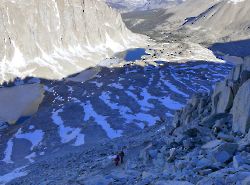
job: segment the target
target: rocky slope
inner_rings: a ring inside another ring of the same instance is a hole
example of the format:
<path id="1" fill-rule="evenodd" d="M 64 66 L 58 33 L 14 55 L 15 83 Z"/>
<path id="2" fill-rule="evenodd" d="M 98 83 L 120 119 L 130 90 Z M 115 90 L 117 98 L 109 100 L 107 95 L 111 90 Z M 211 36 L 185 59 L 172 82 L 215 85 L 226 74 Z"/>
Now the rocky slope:
<path id="1" fill-rule="evenodd" d="M 213 55 L 205 50 L 197 51 L 197 47 L 193 50 L 187 46 L 183 48 L 189 54 L 182 56 L 175 56 L 184 63 L 178 63 L 174 57 L 175 53 L 168 53 L 172 48 L 164 44 L 165 52 L 159 44 L 146 50 L 150 53 L 145 53 L 141 60 L 120 63 L 122 66 L 115 66 L 111 68 L 103 67 L 95 71 L 95 68 L 87 70 L 76 76 L 72 76 L 63 80 L 55 81 L 40 79 L 28 78 L 18 82 L 15 88 L 25 88 L 31 84 L 35 83 L 35 87 L 44 86 L 43 99 L 36 114 L 26 117 L 22 116 L 24 106 L 11 106 L 21 97 L 17 90 L 15 95 L 18 99 L 12 98 L 12 105 L 0 103 L 6 112 L 12 112 L 14 109 L 18 114 L 19 118 L 16 125 L 12 125 L 7 128 L 0 129 L 0 165 L 1 169 L 0 176 L 2 179 L 13 175 L 13 170 L 19 175 L 24 174 L 21 171 L 29 168 L 22 168 L 28 165 L 32 172 L 38 162 L 46 158 L 50 161 L 53 157 L 58 155 L 67 156 L 66 152 L 73 151 L 80 151 L 84 153 L 94 146 L 98 147 L 100 142 L 109 143 L 111 139 L 115 139 L 121 136 L 125 137 L 132 133 L 143 132 L 143 129 L 154 125 L 161 120 L 172 120 L 175 110 L 182 108 L 187 100 L 193 93 L 200 92 L 208 92 L 212 89 L 212 85 L 218 81 L 223 79 L 233 66 L 219 61 Z M 33 94 L 23 94 L 23 102 L 27 101 L 27 97 L 38 97 L 31 100 L 36 101 L 40 96 L 34 96 L 39 93 L 33 89 Z M 166 58 L 168 54 L 171 62 L 161 61 L 161 58 Z M 86 76 L 90 77 L 86 82 Z M 86 155 L 86 159 L 91 156 Z"/>
<path id="2" fill-rule="evenodd" d="M 104 3 L 99 1 L 85 0 L 68 1 L 64 0 L 29 1 L 3 0 L 0 4 L 1 13 L 0 18 L 0 29 L 1 33 L 0 37 L 1 41 L 0 46 L 0 82 L 8 81 L 16 77 L 22 77 L 31 76 L 49 79 L 59 79 L 80 71 L 88 67 L 96 64 L 102 59 L 116 52 L 144 43 L 139 36 L 130 32 L 123 23 L 119 14 L 110 8 Z"/>
<path id="3" fill-rule="evenodd" d="M 202 16 L 182 22 L 178 20 L 170 26 L 181 24 L 181 29 L 165 34 L 166 18 L 175 18 L 175 14 L 165 15 L 165 10 L 153 10 L 150 15 L 150 20 L 145 25 L 152 34 L 157 33 L 159 37 L 168 42 L 151 44 L 144 48 L 138 48 L 143 53 L 133 60 L 135 53 L 128 57 L 129 51 L 125 52 L 126 56 L 119 59 L 114 57 L 103 61 L 111 66 L 91 68 L 82 72 L 60 80 L 52 80 L 29 77 L 22 80 L 18 79 L 8 85 L 1 86 L 0 117 L 6 116 L 4 120 L 0 119 L 0 184 L 86 184 L 90 185 L 103 184 L 136 184 L 140 185 L 151 184 L 161 185 L 182 184 L 186 185 L 197 184 L 248 184 L 250 172 L 249 99 L 249 73 L 250 69 L 249 58 L 240 59 L 245 63 L 236 66 L 226 79 L 222 81 L 233 66 L 215 57 L 213 53 L 199 44 L 193 43 L 193 38 L 206 39 L 203 30 L 199 28 L 199 34 L 190 34 L 193 28 L 197 29 L 202 21 L 198 20 Z M 78 26 L 78 21 L 85 21 L 76 12 L 80 6 L 75 6 L 75 1 L 63 4 L 63 15 L 65 23 L 62 30 L 66 29 L 65 35 L 70 34 L 75 35 L 77 42 L 82 35 Z M 87 12 L 92 23 L 84 22 L 86 28 L 97 23 L 92 19 L 97 14 L 99 19 L 108 18 L 109 8 L 98 1 L 84 1 L 89 9 L 80 9 L 83 14 Z M 112 28 L 107 30 L 107 26 L 99 24 L 100 29 L 95 36 L 91 36 L 96 30 L 90 33 L 83 30 L 91 39 L 91 44 L 110 41 L 106 35 L 114 36 Z M 194 2 L 199 9 L 193 8 L 196 15 L 200 15 L 216 2 L 220 5 L 237 6 L 245 2 L 227 1 L 207 1 L 208 3 L 190 0 Z M 114 154 L 123 148 L 126 153 L 125 164 L 115 167 L 113 163 Z M 75 53 L 69 45 L 67 59 L 75 58 Z M 61 68 L 53 65 L 53 69 L 70 70 L 60 59 Z M 43 2 L 36 2 L 39 6 L 35 11 L 44 13 Z M 21 8 L 30 5 L 30 1 L 18 1 Z M 77 15 L 77 21 L 74 25 L 70 20 L 71 15 Z M 44 48 L 50 48 L 52 38 L 45 42 Z M 98 51 L 97 47 L 91 46 L 85 51 Z M 119 30 L 124 26 L 117 17 Z M 102 4 L 108 11 L 102 16 Z M 163 21 L 158 28 L 158 21 L 152 25 L 152 20 Z M 129 38 L 134 37 L 132 33 L 125 31 L 123 35 L 127 33 Z M 24 93 L 23 88 L 27 88 L 33 93 Z M 195 93 L 199 93 L 191 98 L 185 108 L 186 101 Z M 47 13 L 38 15 L 38 20 L 42 19 Z M 1 5 L 5 4 L 12 5 L 10 1 L 4 1 Z M 75 43 L 73 39 L 66 38 L 69 43 Z M 51 57 L 58 59 L 59 55 L 54 53 Z M 107 46 L 113 46 L 114 42 L 108 42 Z M 43 58 L 49 61 L 46 55 L 42 52 Z M 87 60 L 93 61 L 92 53 Z M 186 13 L 191 12 L 192 8 L 189 6 Z M 106 30 L 103 40 L 102 30 Z M 185 15 L 185 6 L 181 9 Z M 87 36 L 82 42 L 88 42 Z M 95 53 L 95 58 L 99 58 L 99 54 Z M 7 114 L 14 110 L 16 114 Z M 8 125 L 15 121 L 17 125 Z M 77 59 L 82 60 L 79 56 L 77 51 Z M 218 80 L 222 82 L 214 86 Z M 215 87 L 212 94 L 208 93 Z M 71 10 L 69 16 L 67 7 Z M 117 58 L 124 53 L 118 53 Z M 42 40 L 46 38 L 42 33 Z M 96 13 L 92 8 L 97 8 Z M 11 104 L 7 103 L 11 98 Z M 16 107 L 14 102 L 19 103 Z M 21 40 L 25 38 L 20 36 Z"/>
<path id="4" fill-rule="evenodd" d="M 183 2 L 183 0 L 105 0 L 110 6 L 114 8 L 119 10 L 121 12 L 128 12 L 138 10 L 142 11 L 143 10 L 148 10 L 162 8 L 167 8 L 172 7 L 178 4 Z"/>
<path id="5" fill-rule="evenodd" d="M 91 185 L 102 184 L 133 184 L 140 185 L 151 184 L 162 185 L 177 184 L 190 185 L 194 184 L 203 185 L 219 184 L 224 185 L 239 184 L 246 185 L 250 183 L 250 137 L 249 133 L 250 124 L 249 120 L 250 116 L 249 98 L 250 78 L 250 61 L 247 57 L 244 64 L 236 66 L 225 80 L 217 84 L 212 94 L 197 94 L 191 98 L 186 107 L 177 112 L 172 123 L 165 120 L 158 121 L 155 126 L 146 128 L 138 132 L 129 134 L 123 137 L 108 141 L 102 141 L 94 146 L 87 149 L 79 148 L 67 152 L 54 154 L 54 156 L 43 158 L 38 162 L 24 170 L 24 168 L 17 169 L 15 173 L 22 177 L 8 184 L 13 184 L 17 183 L 22 184 L 44 183 L 52 184 L 56 183 L 61 184 L 87 184 Z M 125 150 L 125 164 L 115 167 L 112 161 L 113 154 L 122 148 Z M 35 174 L 39 173 L 39 177 Z"/>
<path id="6" fill-rule="evenodd" d="M 132 30 L 136 32 L 147 34 L 156 39 L 161 40 L 167 40 L 174 37 L 197 42 L 210 43 L 221 41 L 243 40 L 249 38 L 249 31 L 250 21 L 247 15 L 250 10 L 250 2 L 246 0 L 244 1 L 218 0 L 208 0 L 202 1 L 192 0 L 188 0 L 176 6 L 165 10 L 161 10 L 138 12 L 133 12 L 124 14 L 123 17 L 128 27 Z M 155 26 L 149 30 L 145 27 L 151 24 Z M 153 15 L 157 14 L 157 16 Z"/>
<path id="7" fill-rule="evenodd" d="M 250 2 L 246 0 L 240 1 L 225 0 L 223 1 L 216 1 L 212 4 L 204 11 L 200 13 L 193 16 L 186 16 L 186 21 L 183 25 L 189 25 L 193 29 L 201 28 L 205 31 L 209 31 L 213 34 L 215 38 L 220 38 L 225 37 L 226 40 L 228 36 L 233 40 L 239 40 L 243 39 L 248 38 L 248 34 L 250 29 L 250 19 L 246 16 L 250 10 Z M 190 2 L 189 1 L 190 5 L 183 4 L 183 6 L 188 7 L 192 6 L 197 7 L 194 2 Z"/>

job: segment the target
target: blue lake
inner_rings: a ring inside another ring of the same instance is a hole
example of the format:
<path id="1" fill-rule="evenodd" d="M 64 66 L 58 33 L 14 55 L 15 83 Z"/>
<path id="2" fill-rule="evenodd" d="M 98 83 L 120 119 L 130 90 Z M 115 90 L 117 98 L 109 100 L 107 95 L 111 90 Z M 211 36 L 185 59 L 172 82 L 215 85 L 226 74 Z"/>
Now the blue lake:
<path id="1" fill-rule="evenodd" d="M 136 49 L 128 50 L 124 58 L 126 61 L 133 61 L 140 60 L 142 56 L 147 55 L 149 55 L 144 51 L 147 51 L 143 48 L 138 48 Z"/>

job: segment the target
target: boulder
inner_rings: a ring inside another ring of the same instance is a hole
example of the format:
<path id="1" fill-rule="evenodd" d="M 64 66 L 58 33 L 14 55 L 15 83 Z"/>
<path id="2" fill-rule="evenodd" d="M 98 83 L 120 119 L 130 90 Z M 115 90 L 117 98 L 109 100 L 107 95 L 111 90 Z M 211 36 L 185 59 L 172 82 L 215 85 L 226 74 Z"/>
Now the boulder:
<path id="1" fill-rule="evenodd" d="M 8 124 L 5 122 L 0 120 L 0 131 L 8 127 Z"/>
<path id="2" fill-rule="evenodd" d="M 183 145 L 184 149 L 188 150 L 194 148 L 195 146 L 194 139 L 192 138 L 188 138 L 190 139 L 187 139 L 183 141 Z"/>
<path id="3" fill-rule="evenodd" d="M 248 151 L 250 154 L 250 132 L 249 130 L 248 134 L 246 134 L 244 138 L 243 138 L 238 142 L 239 146 L 239 151 Z"/>
<path id="4" fill-rule="evenodd" d="M 152 144 L 149 144 L 148 146 L 141 150 L 139 155 L 139 159 L 142 160 L 144 165 L 148 164 L 147 163 L 151 158 L 148 151 L 152 148 Z"/>
<path id="5" fill-rule="evenodd" d="M 159 152 L 155 149 L 150 150 L 148 152 L 150 157 L 152 158 L 156 158 L 158 153 Z"/>
<path id="6" fill-rule="evenodd" d="M 230 171 L 232 172 L 227 171 L 229 172 L 224 179 L 225 179 L 224 184 L 228 185 L 227 184 L 233 185 L 232 184 L 238 185 L 242 185 L 242 183 L 244 180 L 245 179 L 248 177 L 249 177 L 250 173 L 249 171 L 244 171 L 238 170 L 240 171 L 236 170 L 238 171 Z"/>
<path id="7" fill-rule="evenodd" d="M 233 158 L 233 165 L 235 169 L 238 169 L 243 163 L 244 165 L 244 161 L 241 155 L 235 155 Z"/>
<path id="8" fill-rule="evenodd" d="M 233 142 L 234 141 L 234 137 L 232 135 L 226 134 L 222 132 L 219 132 L 218 136 L 217 137 L 217 138 L 227 142 Z"/>
<path id="9" fill-rule="evenodd" d="M 154 160 L 153 161 L 154 165 L 158 168 L 162 168 L 164 165 L 166 160 L 165 159 L 165 155 L 162 153 L 158 153 L 157 156 L 158 157 Z"/>
<path id="10" fill-rule="evenodd" d="M 190 137 L 197 137 L 197 135 L 201 132 L 196 128 L 188 128 L 185 132 L 184 130 L 184 134 Z"/>
<path id="11" fill-rule="evenodd" d="M 244 83 L 240 88 L 238 91 L 234 100 L 232 111 L 233 117 L 233 131 L 236 132 L 240 132 L 244 134 L 245 134 L 249 131 L 250 125 L 250 79 Z"/>
<path id="12" fill-rule="evenodd" d="M 208 149 L 206 150 L 215 149 L 213 148 L 217 147 L 223 143 L 221 140 L 215 140 L 211 141 L 205 144 L 200 148 L 204 149 Z"/>
<path id="13" fill-rule="evenodd" d="M 169 157 L 167 159 L 168 162 L 173 162 L 174 161 L 177 154 L 177 149 L 175 148 L 171 148 L 169 152 Z"/>
<path id="14" fill-rule="evenodd" d="M 199 124 L 199 125 L 209 127 L 213 127 L 217 122 L 217 125 L 219 121 L 220 123 L 221 124 L 225 124 L 226 122 L 229 118 L 229 114 L 225 113 L 220 113 L 216 114 L 213 114 L 202 119 L 202 120 Z"/>
<path id="15" fill-rule="evenodd" d="M 201 169 L 205 169 L 211 167 L 213 165 L 213 161 L 210 160 L 206 158 L 200 158 L 202 159 L 198 160 L 196 164 L 197 168 Z"/>
<path id="16" fill-rule="evenodd" d="M 250 79 L 250 71 L 243 71 L 241 74 L 241 84 L 243 84 L 245 82 L 249 79 Z"/>
<path id="17" fill-rule="evenodd" d="M 224 143 L 215 148 L 211 151 L 212 158 L 213 158 L 215 162 L 224 163 L 225 163 L 232 159 L 232 158 L 238 147 L 239 146 L 235 143 Z"/>
<path id="18" fill-rule="evenodd" d="M 181 110 L 177 110 L 175 113 L 174 120 L 173 118 L 172 126 L 175 128 L 179 127 L 181 124 L 181 120 L 180 119 L 182 112 Z"/>
<path id="19" fill-rule="evenodd" d="M 244 185 L 250 185 L 250 176 L 247 177 L 243 180 L 241 184 Z"/>
<path id="20" fill-rule="evenodd" d="M 198 170 L 198 174 L 202 176 L 207 176 L 209 174 L 213 172 L 213 170 L 211 169 L 203 169 L 199 171 Z"/>

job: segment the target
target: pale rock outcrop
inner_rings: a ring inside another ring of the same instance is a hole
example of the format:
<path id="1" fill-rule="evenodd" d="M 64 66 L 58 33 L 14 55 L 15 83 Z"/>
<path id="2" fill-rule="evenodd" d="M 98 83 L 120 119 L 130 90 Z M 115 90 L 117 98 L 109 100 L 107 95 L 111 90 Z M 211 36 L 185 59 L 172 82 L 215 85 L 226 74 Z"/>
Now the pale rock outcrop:
<path id="1" fill-rule="evenodd" d="M 219 83 L 215 88 L 211 96 L 197 95 L 192 98 L 188 103 L 186 107 L 176 113 L 174 120 L 172 124 L 175 128 L 172 133 L 177 147 L 182 148 L 182 152 L 178 153 L 177 157 L 171 160 L 178 164 L 178 160 L 185 158 L 192 161 L 190 162 L 195 168 L 191 170 L 201 176 L 195 180 L 195 184 L 247 184 L 249 181 L 250 159 L 250 122 L 250 67 L 249 58 L 245 58 L 244 63 L 236 66 L 225 80 Z M 176 174 L 181 173 L 179 168 L 175 173 Z M 206 99 L 205 103 L 201 103 L 204 98 Z M 201 106 L 196 106 L 200 104 Z"/>
<path id="2" fill-rule="evenodd" d="M 245 58 L 243 63 L 239 65 L 236 66 L 225 80 L 217 84 L 214 90 L 212 97 L 212 101 L 213 113 L 229 113 L 231 109 L 236 102 L 234 101 L 237 93 L 242 84 L 250 78 L 250 63 L 249 58 Z"/>
<path id="3" fill-rule="evenodd" d="M 209 114 L 210 110 L 208 108 L 206 111 L 205 107 L 209 107 L 211 103 L 209 102 L 210 98 L 210 97 L 208 94 L 204 93 L 200 93 L 192 96 L 187 105 L 187 106 L 180 110 L 176 111 L 175 116 L 173 122 L 173 126 L 177 127 L 181 125 L 182 124 L 188 124 L 191 122 L 195 119 L 199 117 L 199 115 L 205 115 Z"/>
<path id="4" fill-rule="evenodd" d="M 222 139 L 227 140 L 233 140 L 229 135 L 223 133 L 219 133 L 220 131 L 224 131 L 230 129 L 230 124 L 225 125 L 232 119 L 232 126 L 234 132 L 240 132 L 245 134 L 249 131 L 250 125 L 250 62 L 249 58 L 245 58 L 244 63 L 236 66 L 225 80 L 221 82 L 216 85 L 211 97 L 203 95 L 195 95 L 188 103 L 188 105 L 181 110 L 176 112 L 176 115 L 173 122 L 173 126 L 177 127 L 181 125 L 187 125 L 198 124 L 202 126 L 206 126 L 214 129 L 214 132 L 218 132 L 218 136 Z M 232 114 L 233 120 L 230 115 L 230 114 Z"/>
<path id="5" fill-rule="evenodd" d="M 27 84 L 29 85 L 14 86 L 16 87 L 6 88 L 0 88 L 0 120 L 7 122 L 11 124 L 16 122 L 20 117 L 25 116 L 30 116 L 36 112 L 37 112 L 39 106 L 43 99 L 44 95 L 44 89 L 43 85 L 37 84 Z"/>
<path id="6" fill-rule="evenodd" d="M 233 117 L 233 130 L 236 132 L 246 133 L 249 131 L 250 127 L 250 79 L 244 83 L 240 88 L 234 100 L 232 111 Z"/>
<path id="7" fill-rule="evenodd" d="M 220 113 L 229 112 L 233 104 L 234 94 L 233 95 L 232 85 L 228 82 L 230 81 L 223 81 L 219 83 L 218 83 L 215 88 L 212 98 L 213 108 L 214 113 Z"/>

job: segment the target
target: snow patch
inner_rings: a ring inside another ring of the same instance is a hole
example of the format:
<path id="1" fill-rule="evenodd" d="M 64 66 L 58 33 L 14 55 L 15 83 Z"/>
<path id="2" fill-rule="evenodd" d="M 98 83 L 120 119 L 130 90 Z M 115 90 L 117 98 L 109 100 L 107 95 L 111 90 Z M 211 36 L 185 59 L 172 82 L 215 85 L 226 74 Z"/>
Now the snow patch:
<path id="1" fill-rule="evenodd" d="M 25 157 L 25 158 L 29 160 L 30 163 L 36 162 L 34 161 L 36 160 L 32 159 L 36 157 L 36 153 L 34 152 L 32 152 L 32 153 Z"/>
<path id="2" fill-rule="evenodd" d="M 80 105 L 83 107 L 85 115 L 84 117 L 84 121 L 87 121 L 92 117 L 98 125 L 100 125 L 102 128 L 106 133 L 108 137 L 112 139 L 115 138 L 122 136 L 122 131 L 120 130 L 114 130 L 107 121 L 105 116 L 100 115 L 96 113 L 90 101 L 87 101 L 87 102 Z"/>
<path id="3" fill-rule="evenodd" d="M 4 152 L 4 159 L 2 161 L 9 164 L 13 163 L 13 161 L 11 159 L 14 142 L 13 144 L 13 138 L 12 138 L 7 142 L 7 146 Z"/>
<path id="4" fill-rule="evenodd" d="M 73 128 L 65 126 L 63 121 L 61 117 L 58 114 L 63 112 L 63 109 L 60 109 L 56 111 L 54 110 L 52 113 L 52 119 L 55 124 L 59 127 L 59 134 L 62 143 L 67 143 L 73 140 L 75 140 L 73 146 L 79 146 L 84 144 L 85 140 L 84 141 L 85 137 L 84 134 L 81 133 L 81 129 L 79 128 Z"/>
<path id="5" fill-rule="evenodd" d="M 15 135 L 15 138 L 20 139 L 25 139 L 32 143 L 31 150 L 32 151 L 35 147 L 39 145 L 43 139 L 44 133 L 42 130 L 36 130 L 33 132 L 26 133 L 22 133 L 22 130 L 21 127 Z"/>
<path id="6" fill-rule="evenodd" d="M 166 86 L 170 88 L 170 90 L 185 97 L 185 98 L 189 97 L 189 95 L 181 91 L 173 84 L 168 80 L 163 77 L 165 77 L 162 72 L 161 70 L 160 74 L 161 82 Z"/>

